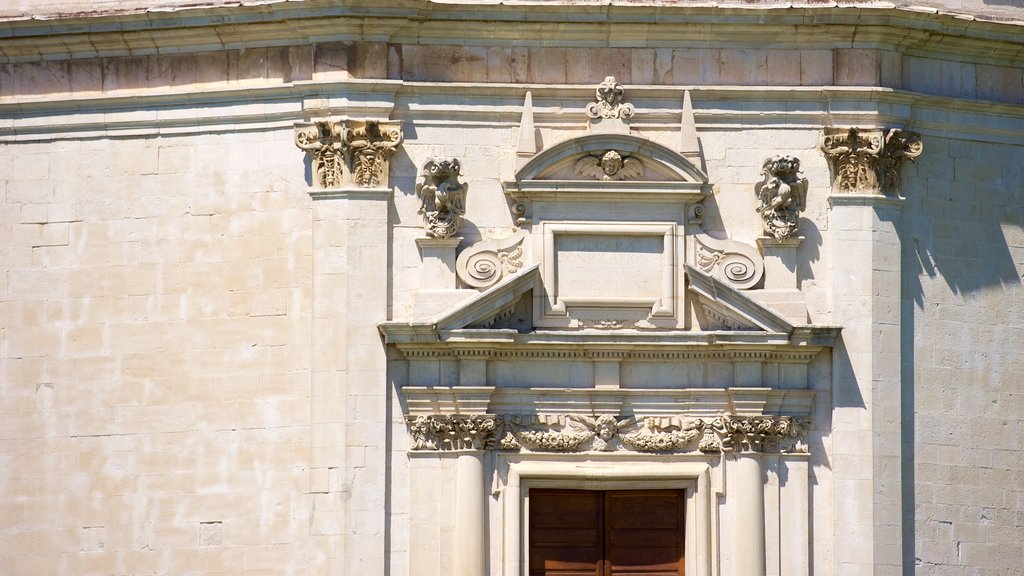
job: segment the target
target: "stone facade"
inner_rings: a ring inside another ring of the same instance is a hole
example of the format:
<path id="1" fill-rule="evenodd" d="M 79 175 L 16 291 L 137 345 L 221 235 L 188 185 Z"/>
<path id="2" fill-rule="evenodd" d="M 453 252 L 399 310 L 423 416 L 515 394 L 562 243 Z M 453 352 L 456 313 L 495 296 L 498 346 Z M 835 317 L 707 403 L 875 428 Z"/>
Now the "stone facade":
<path id="1" fill-rule="evenodd" d="M 1024 396 L 1021 388 L 1024 252 L 1024 95 L 1020 8 L 987 0 L 938 1 L 909 6 L 809 2 L 789 7 L 718 3 L 478 5 L 409 2 L 305 2 L 148 9 L 149 2 L 33 3 L 34 21 L 19 2 L 0 2 L 0 346 L 0 574 L 348 574 L 523 575 L 530 488 L 683 489 L 686 500 L 685 573 L 693 575 L 1014 574 L 1024 550 Z"/>

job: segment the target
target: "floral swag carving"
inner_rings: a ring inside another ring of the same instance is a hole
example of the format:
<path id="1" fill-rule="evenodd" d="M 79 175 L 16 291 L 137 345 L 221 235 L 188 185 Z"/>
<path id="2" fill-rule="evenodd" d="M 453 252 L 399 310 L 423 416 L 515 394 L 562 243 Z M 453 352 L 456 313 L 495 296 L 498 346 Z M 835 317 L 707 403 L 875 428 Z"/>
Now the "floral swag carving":
<path id="1" fill-rule="evenodd" d="M 809 451 L 803 440 L 808 431 L 811 420 L 787 416 L 745 416 L 723 415 L 711 418 L 691 418 L 683 416 L 658 416 L 631 417 L 571 415 L 503 416 L 433 415 L 408 417 L 408 421 L 413 440 L 412 449 L 418 451 L 499 449 L 544 452 L 629 451 L 647 453 L 699 452 L 706 453 L 739 452 L 802 453 Z"/>
<path id="2" fill-rule="evenodd" d="M 898 195 L 900 171 L 904 159 L 913 160 L 923 152 L 923 144 L 919 134 L 894 128 L 889 130 L 849 128 L 845 129 L 826 129 L 822 146 L 832 168 L 834 176 L 834 192 L 842 193 Z"/>
<path id="3" fill-rule="evenodd" d="M 450 159 L 431 159 L 426 162 L 421 172 L 424 181 L 416 186 L 417 195 L 421 201 L 419 212 L 423 217 L 426 234 L 430 237 L 446 239 L 454 236 L 461 224 L 465 211 L 465 199 L 468 188 L 467 184 L 458 181 L 461 171 L 461 164 L 456 158 Z"/>
<path id="4" fill-rule="evenodd" d="M 373 120 L 357 121 L 336 121 L 324 120 L 296 126 L 295 133 L 295 142 L 298 147 L 312 154 L 315 185 L 325 189 L 342 188 L 348 186 L 367 188 L 386 186 L 389 163 L 403 140 L 399 122 Z"/>
<path id="5" fill-rule="evenodd" d="M 525 231 L 520 230 L 506 238 L 485 240 L 474 244 L 461 252 L 456 261 L 456 273 L 459 280 L 466 286 L 477 289 L 483 289 L 494 285 L 507 275 L 517 273 L 523 267 L 523 243 L 527 236 Z"/>
<path id="6" fill-rule="evenodd" d="M 800 212 L 806 209 L 806 196 L 808 183 L 800 171 L 800 160 L 791 156 L 775 156 L 765 161 L 762 171 L 762 179 L 756 186 L 756 194 L 761 206 L 757 210 L 763 221 L 763 231 L 780 241 L 789 238 L 796 233 Z"/>
<path id="7" fill-rule="evenodd" d="M 587 117 L 594 119 L 601 118 L 609 119 L 616 118 L 627 120 L 635 114 L 635 107 L 631 104 L 623 103 L 624 90 L 621 84 L 617 82 L 614 76 L 608 76 L 596 89 L 597 100 L 587 105 L 586 110 Z"/>

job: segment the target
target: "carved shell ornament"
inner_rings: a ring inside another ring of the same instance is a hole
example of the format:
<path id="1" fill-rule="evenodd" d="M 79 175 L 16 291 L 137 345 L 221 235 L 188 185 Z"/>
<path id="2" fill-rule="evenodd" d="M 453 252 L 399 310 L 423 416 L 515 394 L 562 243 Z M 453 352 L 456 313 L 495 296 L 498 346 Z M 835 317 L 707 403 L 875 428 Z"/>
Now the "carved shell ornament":
<path id="1" fill-rule="evenodd" d="M 599 118 L 619 118 L 625 120 L 631 118 L 635 112 L 635 107 L 631 104 L 623 103 L 624 90 L 621 84 L 617 82 L 614 76 L 608 76 L 596 89 L 597 100 L 589 104 L 586 109 L 587 116 L 594 119 Z"/>
<path id="2" fill-rule="evenodd" d="M 643 163 L 638 159 L 628 156 L 624 157 L 615 150 L 609 150 L 601 156 L 585 156 L 576 162 L 574 171 L 576 175 L 590 177 L 605 181 L 620 180 L 641 177 L 644 173 Z"/>

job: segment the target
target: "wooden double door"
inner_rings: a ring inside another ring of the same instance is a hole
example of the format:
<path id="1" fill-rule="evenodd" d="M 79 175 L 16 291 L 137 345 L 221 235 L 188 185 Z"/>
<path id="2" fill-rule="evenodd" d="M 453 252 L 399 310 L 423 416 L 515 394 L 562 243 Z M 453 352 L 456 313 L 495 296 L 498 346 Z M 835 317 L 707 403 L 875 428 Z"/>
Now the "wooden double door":
<path id="1" fill-rule="evenodd" d="M 529 495 L 529 576 L 684 576 L 684 492 L 679 490 L 603 491 L 548 489 L 531 489 Z"/>

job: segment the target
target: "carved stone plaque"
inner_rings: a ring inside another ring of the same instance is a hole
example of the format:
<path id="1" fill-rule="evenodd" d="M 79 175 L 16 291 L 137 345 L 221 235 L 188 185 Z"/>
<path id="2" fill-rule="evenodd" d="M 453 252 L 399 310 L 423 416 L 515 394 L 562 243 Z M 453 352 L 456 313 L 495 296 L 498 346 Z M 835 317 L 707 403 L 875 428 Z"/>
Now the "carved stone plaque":
<path id="1" fill-rule="evenodd" d="M 557 273 L 557 290 L 562 299 L 593 298 L 600 297 L 658 299 L 661 295 L 661 281 L 663 241 L 661 237 L 649 236 L 618 236 L 587 234 L 560 235 L 555 242 Z"/>
<path id="2" fill-rule="evenodd" d="M 568 323 L 559 325 L 607 328 L 639 322 L 651 317 L 674 317 L 676 296 L 675 227 L 669 223 L 604 223 L 546 222 L 542 224 L 543 256 L 542 274 L 547 294 L 547 305 L 542 315 L 553 321 L 559 317 Z"/>

